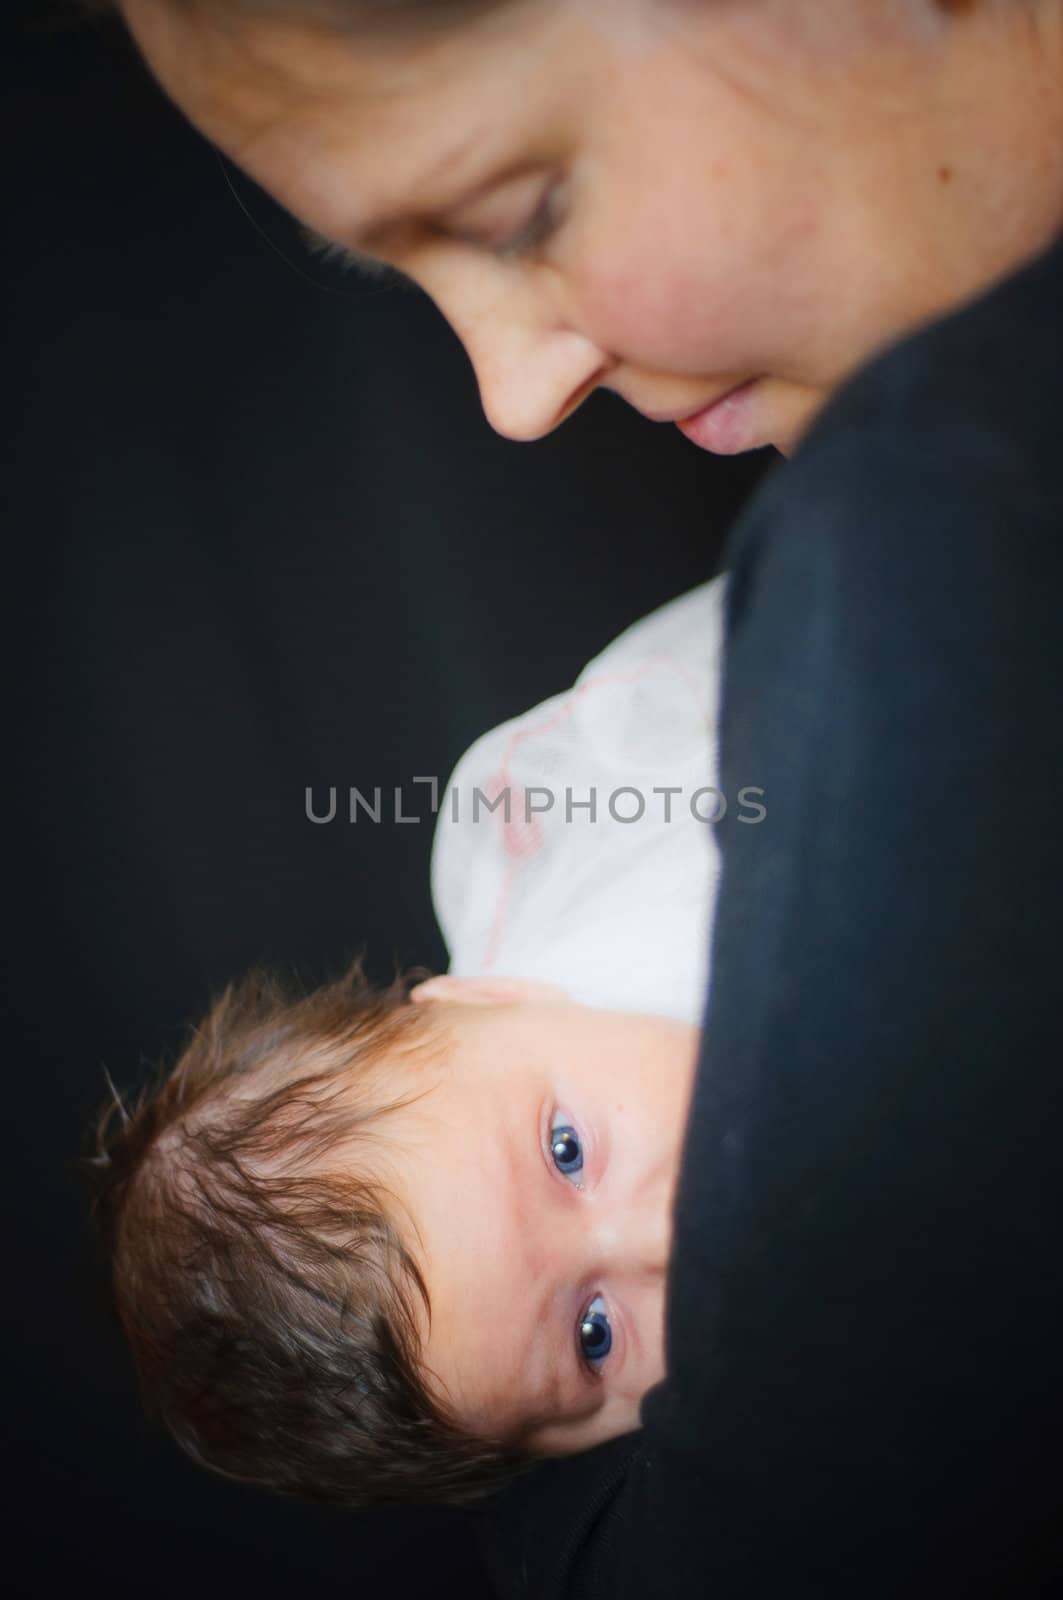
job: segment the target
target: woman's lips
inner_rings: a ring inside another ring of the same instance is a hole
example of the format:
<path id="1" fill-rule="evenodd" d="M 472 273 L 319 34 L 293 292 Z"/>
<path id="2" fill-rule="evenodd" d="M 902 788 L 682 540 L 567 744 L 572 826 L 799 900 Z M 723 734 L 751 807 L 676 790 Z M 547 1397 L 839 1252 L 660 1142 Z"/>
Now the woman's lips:
<path id="1" fill-rule="evenodd" d="M 759 447 L 768 442 L 757 431 L 757 399 L 755 392 L 759 379 L 754 377 L 720 398 L 701 411 L 676 423 L 683 435 L 700 448 L 724 455 L 739 453 Z"/>

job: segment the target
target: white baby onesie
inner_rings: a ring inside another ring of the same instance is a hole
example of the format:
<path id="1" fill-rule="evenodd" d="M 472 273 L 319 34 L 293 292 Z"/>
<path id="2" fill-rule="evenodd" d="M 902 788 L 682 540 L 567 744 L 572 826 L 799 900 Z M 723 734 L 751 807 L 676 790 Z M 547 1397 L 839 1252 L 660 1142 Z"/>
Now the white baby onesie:
<path id="1" fill-rule="evenodd" d="M 584 668 L 573 687 L 481 736 L 460 759 L 441 798 L 430 871 L 434 904 L 454 975 L 531 978 L 558 984 L 583 1004 L 702 1021 L 708 985 L 710 940 L 720 866 L 710 821 L 723 807 L 717 786 L 717 727 L 725 574 L 664 605 L 627 629 Z"/>

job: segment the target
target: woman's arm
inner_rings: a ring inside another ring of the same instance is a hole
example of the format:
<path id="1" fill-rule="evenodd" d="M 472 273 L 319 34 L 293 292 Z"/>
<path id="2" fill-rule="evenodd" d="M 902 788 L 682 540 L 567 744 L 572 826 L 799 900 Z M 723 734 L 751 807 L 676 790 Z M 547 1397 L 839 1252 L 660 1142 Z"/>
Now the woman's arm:
<path id="1" fill-rule="evenodd" d="M 984 374 L 985 348 L 973 341 L 974 370 L 928 381 L 928 366 L 891 357 L 872 382 L 860 380 L 843 415 L 767 486 L 735 534 L 722 733 L 722 787 L 763 786 L 768 814 L 760 825 L 719 829 L 723 866 L 708 1017 L 684 1154 L 668 1307 L 668 1379 L 644 1398 L 641 1433 L 555 1467 L 515 1493 L 485 1544 L 500 1593 L 633 1600 L 659 1595 L 846 1597 L 1043 1593 L 1055 1559 L 1063 1433 L 1063 1272 L 1058 1237 L 1063 1207 L 1063 995 L 1063 473 L 1036 454 L 1042 415 L 1063 416 L 1059 351 L 1001 403 L 1010 423 L 987 428 L 943 414 L 928 446 L 919 420 Z"/>

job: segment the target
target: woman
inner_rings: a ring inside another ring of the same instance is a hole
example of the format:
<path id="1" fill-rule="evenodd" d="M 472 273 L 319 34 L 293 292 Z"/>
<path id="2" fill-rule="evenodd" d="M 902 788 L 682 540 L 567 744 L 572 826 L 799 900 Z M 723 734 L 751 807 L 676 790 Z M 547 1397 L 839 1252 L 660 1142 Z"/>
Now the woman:
<path id="1" fill-rule="evenodd" d="M 683 420 L 695 444 L 730 451 L 772 442 L 788 453 L 830 393 L 882 343 L 975 293 L 1050 242 L 1063 222 L 1059 6 L 1042 0 L 901 0 L 561 0 L 122 0 L 123 15 L 158 79 L 201 130 L 315 231 L 412 277 L 438 305 L 471 355 L 489 423 L 510 439 L 533 440 L 559 425 L 596 386 L 612 389 L 653 420 Z M 708 420 L 706 406 L 752 379 L 757 387 Z"/>
<path id="2" fill-rule="evenodd" d="M 198 127 L 308 226 L 372 270 L 404 273 L 433 298 L 470 353 L 489 423 L 511 439 L 535 440 L 557 426 L 598 386 L 719 453 L 775 444 L 786 456 L 732 533 L 721 748 L 724 793 L 755 775 L 771 801 L 766 825 L 726 835 L 712 986 L 679 1186 L 667 1314 L 667 1378 L 642 1398 L 641 1431 L 543 1469 L 477 1518 L 500 1591 L 533 1595 L 775 1594 L 1041 1593 L 1062 1572 L 1051 1544 L 1062 1420 L 1057 1068 L 1063 1042 L 1054 960 L 1063 943 L 1063 765 L 1054 736 L 1063 688 L 1063 474 L 1054 437 L 1063 399 L 1063 0 L 235 0 L 122 0 L 121 12 L 158 80 Z"/>

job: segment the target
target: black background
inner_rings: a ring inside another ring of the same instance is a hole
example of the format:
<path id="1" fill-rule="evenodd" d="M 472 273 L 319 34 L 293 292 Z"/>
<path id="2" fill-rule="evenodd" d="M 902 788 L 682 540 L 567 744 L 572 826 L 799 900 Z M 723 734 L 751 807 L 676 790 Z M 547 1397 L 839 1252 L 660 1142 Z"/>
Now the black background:
<path id="1" fill-rule="evenodd" d="M 485 422 L 468 358 L 427 298 L 354 280 L 306 254 L 291 219 L 235 169 L 227 169 L 254 219 L 312 283 L 283 261 L 242 212 L 210 147 L 163 96 L 117 25 L 87 26 L 32 3 L 5 24 L 7 395 L 4 520 L 10 820 L 5 1249 L 7 1290 L 5 1566 L 35 1592 L 224 1596 L 357 1591 L 368 1579 L 401 1596 L 487 1593 L 463 1519 L 449 1512 L 353 1515 L 269 1496 L 196 1469 L 139 1409 L 131 1365 L 109 1309 L 106 1265 L 91 1229 L 80 1162 L 108 1072 L 128 1091 L 229 977 L 262 960 L 318 982 L 361 947 L 376 978 L 408 963 L 447 964 L 427 890 L 431 824 L 312 823 L 303 814 L 306 786 L 390 790 L 425 775 L 445 776 L 476 735 L 561 689 L 624 625 L 717 571 L 729 523 L 776 452 L 716 460 L 599 392 L 557 433 L 530 446 L 503 440 Z"/>

